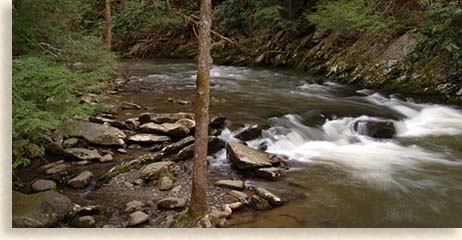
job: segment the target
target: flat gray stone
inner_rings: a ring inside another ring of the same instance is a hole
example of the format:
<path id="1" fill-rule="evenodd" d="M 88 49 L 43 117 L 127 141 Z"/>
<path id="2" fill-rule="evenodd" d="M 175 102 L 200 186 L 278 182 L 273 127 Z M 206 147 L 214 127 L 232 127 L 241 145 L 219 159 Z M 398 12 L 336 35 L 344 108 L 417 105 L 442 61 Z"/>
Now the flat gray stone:
<path id="1" fill-rule="evenodd" d="M 138 211 L 134 212 L 129 215 L 129 219 L 128 226 L 130 227 L 142 224 L 143 223 L 148 222 L 149 218 L 149 215 L 141 211 Z"/>
<path id="2" fill-rule="evenodd" d="M 102 157 L 101 156 L 96 149 L 92 150 L 81 148 L 68 148 L 66 149 L 65 150 L 66 156 L 72 159 L 81 160 L 98 160 Z"/>
<path id="3" fill-rule="evenodd" d="M 184 208 L 186 204 L 186 200 L 182 198 L 178 198 L 168 197 L 170 198 L 165 198 L 159 201 L 158 204 L 158 209 L 163 210 L 167 210 L 180 209 Z"/>
<path id="4" fill-rule="evenodd" d="M 218 186 L 231 189 L 237 190 L 241 190 L 245 188 L 245 186 L 244 181 L 240 180 L 220 180 L 215 182 L 215 185 Z"/>
<path id="5" fill-rule="evenodd" d="M 167 136 L 162 136 L 151 134 L 135 134 L 137 135 L 133 135 L 128 138 L 128 141 L 137 143 L 142 144 L 163 143 L 164 142 L 170 141 L 170 138 Z"/>
<path id="6" fill-rule="evenodd" d="M 255 190 L 256 194 L 265 199 L 272 205 L 275 206 L 279 206 L 283 204 L 283 202 L 281 198 L 280 197 L 265 189 L 260 187 L 256 187 Z"/>
<path id="7" fill-rule="evenodd" d="M 32 184 L 32 190 L 33 188 L 34 192 L 39 192 L 51 190 L 56 188 L 56 184 L 54 181 L 42 179 L 40 179 L 36 181 Z"/>
<path id="8" fill-rule="evenodd" d="M 70 136 L 75 137 L 80 137 L 85 138 L 88 142 L 99 145 L 110 146 L 120 146 L 124 144 L 124 140 L 126 136 L 124 132 L 116 128 L 107 126 L 100 124 L 89 122 L 83 121 L 73 120 L 65 123 L 60 132 L 68 132 Z"/>
<path id="9" fill-rule="evenodd" d="M 239 143 L 233 142 L 228 142 L 226 146 L 227 152 L 228 157 L 231 161 L 237 168 L 245 170 L 246 169 L 251 169 L 265 167 L 270 167 L 274 164 L 280 163 L 280 159 L 277 156 L 265 153 L 265 152 L 251 148 Z"/>
<path id="10" fill-rule="evenodd" d="M 84 171 L 75 177 L 69 180 L 68 183 L 71 187 L 78 189 L 86 187 L 91 181 L 93 177 L 93 174 L 89 171 Z"/>
<path id="11" fill-rule="evenodd" d="M 163 176 L 168 175 L 172 170 L 175 164 L 173 162 L 169 161 L 160 161 L 162 162 L 157 162 L 147 165 L 142 169 L 141 170 L 140 177 L 145 180 L 151 180 L 158 179 Z"/>

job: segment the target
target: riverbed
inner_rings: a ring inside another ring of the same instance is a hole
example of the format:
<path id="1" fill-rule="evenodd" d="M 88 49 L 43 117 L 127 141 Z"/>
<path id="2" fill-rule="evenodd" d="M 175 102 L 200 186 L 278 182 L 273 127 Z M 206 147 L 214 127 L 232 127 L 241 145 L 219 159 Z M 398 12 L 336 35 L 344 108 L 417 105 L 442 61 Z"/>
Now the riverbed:
<path id="1" fill-rule="evenodd" d="M 252 179 L 245 184 L 262 186 L 289 200 L 284 206 L 269 210 L 249 213 L 245 211 L 233 214 L 233 218 L 250 219 L 238 222 L 230 227 L 460 227 L 462 223 L 462 120 L 461 106 L 449 106 L 429 103 L 422 99 L 341 85 L 327 79 L 288 69 L 223 66 L 214 66 L 212 68 L 210 111 L 212 115 L 225 115 L 230 123 L 219 137 L 227 141 L 238 141 L 232 135 L 251 123 L 267 126 L 260 138 L 247 142 L 252 147 L 265 146 L 267 152 L 279 155 L 289 165 L 283 181 L 271 181 Z M 113 101 L 128 101 L 143 106 L 141 110 L 127 109 L 120 112 L 118 118 L 122 120 L 138 116 L 143 111 L 167 112 L 192 111 L 193 104 L 176 104 L 171 101 L 194 101 L 196 65 L 192 62 L 165 60 L 130 60 L 119 63 L 121 75 L 132 78 L 129 84 L 143 87 L 131 92 L 113 96 Z M 391 120 L 397 131 L 392 139 L 377 139 L 359 134 L 354 129 L 354 123 L 358 120 Z M 210 167 L 219 172 L 230 172 L 232 168 L 224 149 L 210 158 Z"/>

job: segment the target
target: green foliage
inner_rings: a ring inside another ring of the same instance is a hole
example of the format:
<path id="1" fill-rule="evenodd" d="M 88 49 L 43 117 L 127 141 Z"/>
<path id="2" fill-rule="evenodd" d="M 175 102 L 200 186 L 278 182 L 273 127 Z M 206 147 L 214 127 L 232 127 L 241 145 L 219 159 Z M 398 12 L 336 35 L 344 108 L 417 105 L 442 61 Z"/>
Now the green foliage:
<path id="1" fill-rule="evenodd" d="M 14 4 L 12 29 L 13 35 L 13 48 L 15 55 L 25 54 L 31 51 L 38 50 L 38 43 L 41 42 L 53 43 L 61 37 L 72 31 L 77 31 L 79 27 L 78 23 L 82 20 L 81 15 L 89 6 L 79 1 L 69 0 L 42 0 L 38 1 L 34 0 L 16 0 L 12 3 Z"/>
<path id="2" fill-rule="evenodd" d="M 305 15 L 307 20 L 321 28 L 331 30 L 342 31 L 355 30 L 375 32 L 388 26 L 393 22 L 392 18 L 384 16 L 376 11 L 374 7 L 377 5 L 377 1 L 355 0 L 344 0 L 332 1 L 324 0 L 318 3 L 316 12 L 309 12 Z"/>
<path id="3" fill-rule="evenodd" d="M 446 4 L 441 2 L 437 2 L 433 4 L 429 4 L 423 21 L 418 30 L 417 37 L 417 46 L 414 51 L 414 58 L 425 58 L 433 56 L 435 54 L 448 55 L 451 60 L 447 63 L 455 67 L 462 67 L 462 1 L 452 1 Z"/>
<path id="4" fill-rule="evenodd" d="M 173 11 L 167 9 L 165 2 L 157 2 L 157 4 L 145 3 L 142 1 L 135 1 L 127 1 L 120 11 L 114 12 L 112 20 L 113 22 L 113 33 L 115 38 L 126 40 L 145 38 L 155 33 L 167 31 L 181 27 L 183 22 L 183 18 Z"/>

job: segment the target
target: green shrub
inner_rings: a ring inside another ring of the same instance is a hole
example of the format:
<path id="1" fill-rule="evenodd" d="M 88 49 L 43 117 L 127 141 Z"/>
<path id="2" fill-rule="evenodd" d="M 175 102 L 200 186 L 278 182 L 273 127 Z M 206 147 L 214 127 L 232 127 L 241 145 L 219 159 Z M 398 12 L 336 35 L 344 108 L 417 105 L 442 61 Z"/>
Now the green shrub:
<path id="1" fill-rule="evenodd" d="M 448 55 L 451 60 L 447 63 L 458 68 L 462 67 L 462 1 L 452 1 L 446 4 L 441 2 L 432 3 L 428 5 L 424 20 L 418 29 L 417 36 L 417 45 L 414 51 L 414 58 L 425 58 L 430 57 L 436 54 L 443 55 Z"/>
<path id="2" fill-rule="evenodd" d="M 333 1 L 323 0 L 318 3 L 316 12 L 309 12 L 305 15 L 307 20 L 312 23 L 323 29 L 339 31 L 343 31 L 356 30 L 374 32 L 389 26 L 394 20 L 390 17 L 386 17 L 375 11 L 374 7 L 377 3 L 376 1 L 356 0 L 343 0 Z"/>

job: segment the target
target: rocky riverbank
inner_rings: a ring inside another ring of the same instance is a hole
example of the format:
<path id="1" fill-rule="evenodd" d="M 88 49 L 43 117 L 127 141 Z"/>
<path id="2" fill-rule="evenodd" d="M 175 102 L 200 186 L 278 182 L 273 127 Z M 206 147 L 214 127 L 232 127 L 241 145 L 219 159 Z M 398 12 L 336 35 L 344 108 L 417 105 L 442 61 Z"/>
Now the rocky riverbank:
<path id="1" fill-rule="evenodd" d="M 121 120 L 117 113 L 122 110 L 143 111 L 142 106 L 129 102 L 112 102 L 107 108 L 85 119 L 71 119 L 55 129 L 51 129 L 45 141 L 46 154 L 35 158 L 32 165 L 19 171 L 18 178 L 14 181 L 13 206 L 13 227 L 168 227 L 174 224 L 173 216 L 187 207 L 190 192 L 195 121 L 193 113 L 177 112 L 170 113 L 144 112 L 135 117 Z M 275 181 L 282 179 L 287 168 L 280 157 L 246 146 L 245 141 L 261 137 L 262 129 L 258 124 L 243 128 L 230 142 L 225 142 L 219 135 L 228 122 L 225 116 L 217 116 L 210 119 L 209 156 L 225 149 L 232 164 L 231 168 L 209 168 L 208 201 L 213 214 L 220 221 L 200 223 L 202 227 L 224 227 L 236 224 L 245 219 L 233 218 L 232 211 L 250 212 L 265 210 L 280 206 L 289 199 L 284 199 L 264 188 L 247 181 L 257 178 Z M 118 95 L 133 89 L 122 79 L 118 79 L 108 93 Z M 95 104 L 103 100 L 99 96 L 89 95 L 82 97 L 82 104 Z M 180 101 L 174 104 L 185 104 Z"/>

